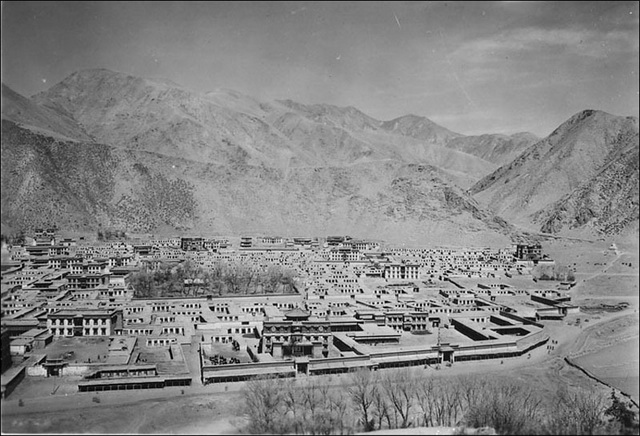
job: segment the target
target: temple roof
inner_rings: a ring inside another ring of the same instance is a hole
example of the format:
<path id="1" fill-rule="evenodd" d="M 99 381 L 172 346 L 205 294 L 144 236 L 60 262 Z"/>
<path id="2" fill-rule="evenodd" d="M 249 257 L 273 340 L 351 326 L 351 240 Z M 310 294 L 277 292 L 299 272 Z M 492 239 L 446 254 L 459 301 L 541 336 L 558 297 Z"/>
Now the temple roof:
<path id="1" fill-rule="evenodd" d="M 310 317 L 310 313 L 303 310 L 299 308 L 295 308 L 295 309 L 289 311 L 285 313 L 284 314 L 285 318 L 290 319 L 306 319 Z"/>

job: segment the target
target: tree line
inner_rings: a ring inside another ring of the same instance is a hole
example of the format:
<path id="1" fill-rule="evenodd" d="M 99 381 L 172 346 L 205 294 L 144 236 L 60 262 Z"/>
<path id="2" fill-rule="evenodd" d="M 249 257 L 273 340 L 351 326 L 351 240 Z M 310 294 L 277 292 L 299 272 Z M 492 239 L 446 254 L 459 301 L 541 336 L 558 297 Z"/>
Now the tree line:
<path id="1" fill-rule="evenodd" d="M 168 264 L 162 264 L 154 270 L 142 270 L 136 273 L 130 278 L 130 283 L 134 290 L 134 297 L 139 298 L 165 297 L 172 296 L 212 296 L 235 295 L 248 295 L 264 293 L 286 293 L 295 291 L 295 274 L 292 270 L 276 265 L 271 265 L 266 268 L 260 268 L 238 262 L 215 262 L 211 268 L 204 268 L 189 259 L 176 265 Z"/>
<path id="2" fill-rule="evenodd" d="M 499 434 L 638 434 L 638 418 L 629 405 L 619 399 L 612 392 L 611 403 L 607 408 L 607 397 L 590 390 L 569 390 L 561 385 L 548 397 L 523 382 L 496 376 L 474 375 L 435 377 L 423 370 L 405 368 L 398 370 L 372 371 L 364 369 L 350 374 L 339 386 L 331 387 L 320 377 L 305 379 L 258 378 L 247 382 L 243 392 L 245 403 L 245 414 L 248 419 L 247 432 L 269 434 L 350 434 L 357 432 L 415 427 L 423 427 L 492 428 Z"/>
<path id="3" fill-rule="evenodd" d="M 574 272 L 570 267 L 556 263 L 557 264 L 549 265 L 538 264 L 532 269 L 531 274 L 535 279 L 540 280 L 571 281 L 575 281 L 575 276 Z"/>

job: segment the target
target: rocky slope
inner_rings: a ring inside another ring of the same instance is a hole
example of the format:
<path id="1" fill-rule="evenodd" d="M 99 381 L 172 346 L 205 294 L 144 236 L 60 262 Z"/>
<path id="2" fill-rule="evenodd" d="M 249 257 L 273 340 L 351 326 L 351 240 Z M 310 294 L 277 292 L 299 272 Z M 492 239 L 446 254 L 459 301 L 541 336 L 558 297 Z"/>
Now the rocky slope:
<path id="1" fill-rule="evenodd" d="M 525 227 L 532 227 L 546 231 L 557 232 L 565 226 L 576 228 L 587 225 L 592 230 L 605 233 L 618 232 L 624 224 L 638 219 L 637 199 L 638 192 L 631 182 L 637 174 L 638 138 L 638 118 L 615 116 L 601 111 L 585 110 L 573 116 L 546 138 L 530 147 L 513 161 L 486 176 L 469 190 L 479 202 L 486 205 L 502 217 Z M 625 205 L 617 210 L 616 205 Z"/>
<path id="2" fill-rule="evenodd" d="M 128 150 L 112 146 L 62 141 L 28 131 L 4 119 L 2 125 L 2 223 L 19 223 L 24 228 L 55 226 L 70 229 L 86 229 L 108 227 L 139 231 L 160 231 L 210 234 L 271 233 L 298 235 L 341 233 L 399 241 L 406 240 L 445 244 L 492 243 L 508 244 L 516 233 L 510 225 L 481 207 L 463 191 L 441 178 L 443 171 L 434 167 L 390 161 L 359 164 L 348 167 L 294 167 L 287 172 L 263 166 L 232 166 L 193 161 L 145 151 Z"/>
<path id="3" fill-rule="evenodd" d="M 353 108 L 341 108 L 329 105 L 305 105 L 289 101 L 262 103 L 230 90 L 215 90 L 199 96 L 168 81 L 143 79 L 103 70 L 78 72 L 31 100 L 32 112 L 40 110 L 67 115 L 92 141 L 68 141 L 37 126 L 21 126 L 4 119 L 2 126 L 2 223 L 25 228 L 49 226 L 78 229 L 112 227 L 134 231 L 178 231 L 207 234 L 276 233 L 287 235 L 349 233 L 356 236 L 444 243 L 509 243 L 515 229 L 483 208 L 451 181 L 469 182 L 492 169 L 493 164 L 455 150 L 386 131 L 378 121 Z"/>
<path id="4" fill-rule="evenodd" d="M 541 231 L 547 233 L 557 233 L 564 229 L 574 229 L 584 227 L 592 229 L 597 233 L 607 235 L 620 233 L 637 222 L 640 215 L 639 209 L 640 183 L 639 177 L 640 169 L 639 163 L 638 132 L 628 137 L 622 135 L 615 141 L 620 144 L 620 148 L 615 150 L 597 174 L 592 178 L 587 180 L 570 193 L 533 215 L 533 221 L 541 225 Z"/>
<path id="5" fill-rule="evenodd" d="M 385 130 L 405 136 L 412 137 L 429 143 L 441 145 L 446 143 L 452 139 L 462 137 L 463 135 L 453 132 L 437 124 L 426 118 L 414 115 L 407 115 L 392 120 L 381 123 L 381 127 Z"/>
<path id="6" fill-rule="evenodd" d="M 11 228 L 51 226 L 92 229 L 102 226 L 136 231 L 200 233 L 204 234 L 275 233 L 290 235 L 337 233 L 394 240 L 447 244 L 473 244 L 506 243 L 522 236 L 495 212 L 516 220 L 525 209 L 525 224 L 535 220 L 548 230 L 572 226 L 574 211 L 559 209 L 564 196 L 583 186 L 584 192 L 599 188 L 605 195 L 609 181 L 633 166 L 633 150 L 616 155 L 610 142 L 633 143 L 623 132 L 635 132 L 637 149 L 637 121 L 591 112 L 575 117 L 544 140 L 533 145 L 510 164 L 497 169 L 500 162 L 535 139 L 529 134 L 468 137 L 450 131 L 426 119 L 411 115 L 385 122 L 374 119 L 354 108 L 321 104 L 307 105 L 287 100 L 264 103 L 231 90 L 219 89 L 199 95 L 167 80 L 141 78 L 105 70 L 90 70 L 74 73 L 45 92 L 27 99 L 3 87 L 2 160 L 2 224 Z M 544 207 L 561 200 L 556 211 L 541 212 Z M 464 190 L 475 183 L 475 199 Z M 562 179 L 546 186 L 546 178 Z M 598 175 L 600 182 L 583 185 Z M 612 227 L 624 225 L 623 221 L 606 224 Z M 491 204 L 491 212 L 480 203 Z"/>
<path id="7" fill-rule="evenodd" d="M 92 139 L 73 118 L 62 112 L 40 106 L 36 104 L 2 84 L 2 118 L 12 121 L 19 125 L 22 125 L 32 130 L 39 131 L 46 135 L 53 136 L 66 140 L 81 141 L 92 141 Z"/>
<path id="8" fill-rule="evenodd" d="M 195 220 L 196 206 L 191 185 L 183 179 L 165 176 L 162 172 L 149 171 L 142 162 L 148 158 L 128 151 L 101 144 L 62 140 L 30 131 L 7 120 L 2 120 L 1 220 L 11 228 L 30 230 L 40 227 L 83 230 L 96 229 L 101 226 L 132 229 L 148 229 L 166 225 L 179 229 L 192 226 Z"/>
<path id="9" fill-rule="evenodd" d="M 392 133 L 417 139 L 426 143 L 442 146 L 471 155 L 479 157 L 485 161 L 500 165 L 508 163 L 540 139 L 531 133 L 524 132 L 511 135 L 493 134 L 486 134 L 475 136 L 466 136 L 451 131 L 437 124 L 426 118 L 413 115 L 407 115 L 390 121 L 382 122 L 380 125 L 383 129 Z"/>
<path id="10" fill-rule="evenodd" d="M 517 157 L 529 147 L 540 140 L 537 136 L 525 132 L 511 135 L 493 134 L 486 134 L 475 136 L 461 136 L 448 140 L 446 146 L 459 151 L 479 157 L 485 160 L 496 164 L 503 165 L 508 164 Z"/>
<path id="11" fill-rule="evenodd" d="M 98 142 L 125 148 L 157 152 L 170 156 L 223 165 L 260 165 L 283 168 L 294 166 L 341 166 L 368 161 L 395 159 L 408 163 L 430 164 L 451 172 L 452 180 L 468 186 L 496 168 L 495 164 L 465 153 L 449 149 L 438 143 L 398 133 L 389 133 L 380 122 L 351 107 L 344 108 L 328 105 L 305 105 L 288 100 L 262 103 L 234 91 L 218 90 L 203 95 L 194 93 L 170 82 L 139 78 L 106 70 L 87 70 L 75 73 L 46 91 L 35 96 L 33 100 L 40 105 L 70 114 Z M 430 122 L 436 135 L 446 130 Z"/>

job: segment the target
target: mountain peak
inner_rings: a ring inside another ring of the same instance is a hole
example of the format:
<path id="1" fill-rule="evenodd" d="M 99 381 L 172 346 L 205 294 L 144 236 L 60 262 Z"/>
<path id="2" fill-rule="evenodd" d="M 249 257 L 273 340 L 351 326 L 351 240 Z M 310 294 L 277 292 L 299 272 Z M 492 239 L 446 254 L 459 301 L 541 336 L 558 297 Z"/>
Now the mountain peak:
<path id="1" fill-rule="evenodd" d="M 250 97 L 238 91 L 228 88 L 221 87 L 205 92 L 205 96 L 209 97 L 218 96 L 229 96 L 237 99 L 242 98 L 250 98 Z"/>
<path id="2" fill-rule="evenodd" d="M 413 114 L 408 114 L 388 121 L 382 122 L 381 125 L 382 129 L 432 143 L 443 143 L 453 138 L 464 136 L 458 133 L 453 132 L 427 118 Z"/>
<path id="3" fill-rule="evenodd" d="M 638 126 L 637 119 L 635 121 L 633 117 L 624 117 L 611 114 L 601 110 L 585 109 L 575 114 L 563 123 L 550 134 L 548 138 L 554 138 L 559 136 L 576 135 L 582 132 L 582 134 L 597 135 L 618 125 L 627 124 L 632 120 L 632 125 Z"/>
<path id="4" fill-rule="evenodd" d="M 104 78 L 118 77 L 123 78 L 129 77 L 130 78 L 134 77 L 123 73 L 111 70 L 104 68 L 92 68 L 86 69 L 78 70 L 70 74 L 60 82 Z"/>
<path id="5" fill-rule="evenodd" d="M 419 121 L 421 120 L 432 121 L 428 119 L 428 118 L 414 114 L 407 114 L 396 118 L 390 121 L 397 121 L 402 119 L 409 120 Z"/>
<path id="6" fill-rule="evenodd" d="M 350 130 L 377 129 L 381 122 L 373 118 L 352 106 L 342 107 L 325 103 L 308 105 L 296 102 L 290 99 L 276 100 L 276 102 L 287 108 L 295 111 L 299 114 L 312 121 L 317 123 L 333 125 Z"/>
<path id="7" fill-rule="evenodd" d="M 300 103 L 290 99 L 275 100 L 275 101 L 289 108 L 304 112 L 323 113 L 323 114 L 330 113 L 345 113 L 356 114 L 360 116 L 370 117 L 352 105 L 344 107 L 326 103 L 306 104 Z"/>
<path id="8" fill-rule="evenodd" d="M 565 222 L 579 228 L 591 220 L 590 215 L 595 210 L 606 210 L 605 200 L 612 197 L 611 192 L 616 192 L 615 186 L 621 187 L 632 178 L 633 162 L 637 164 L 638 142 L 638 123 L 636 118 L 613 115 L 599 110 L 587 109 L 577 113 L 559 126 L 547 137 L 531 146 L 512 162 L 501 167 L 478 182 L 470 189 L 476 199 L 491 207 L 493 211 L 510 220 L 518 220 L 527 227 L 546 219 L 542 231 L 559 230 Z M 637 209 L 626 209 L 624 220 L 637 220 Z M 603 219 L 596 227 L 603 232 L 611 231 Z M 618 198 L 620 206 L 631 200 L 632 195 Z M 575 206 L 570 213 L 562 207 L 570 202 Z M 621 164 L 621 153 L 631 164 Z"/>
<path id="9" fill-rule="evenodd" d="M 174 88 L 179 89 L 184 89 L 181 85 L 169 79 L 158 77 L 140 77 L 103 68 L 95 68 L 75 71 L 53 86 L 49 90 L 41 92 L 33 96 L 34 99 L 38 100 L 45 94 L 52 92 L 59 92 L 62 90 L 99 89 L 110 89 L 118 90 L 128 87 L 134 87 L 151 86 L 160 89 Z"/>
<path id="10" fill-rule="evenodd" d="M 603 111 L 599 110 L 589 109 L 585 109 L 575 114 L 566 121 L 569 122 L 578 122 L 590 118 L 613 117 L 613 115 Z"/>

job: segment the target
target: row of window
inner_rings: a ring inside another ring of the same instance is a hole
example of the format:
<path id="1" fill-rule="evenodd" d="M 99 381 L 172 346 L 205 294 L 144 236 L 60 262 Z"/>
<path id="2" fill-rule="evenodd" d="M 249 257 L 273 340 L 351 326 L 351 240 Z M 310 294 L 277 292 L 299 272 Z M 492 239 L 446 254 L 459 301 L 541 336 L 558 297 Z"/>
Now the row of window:
<path id="1" fill-rule="evenodd" d="M 176 342 L 175 338 L 160 338 L 158 339 L 147 339 L 146 344 L 147 347 L 160 346 L 165 346 L 170 345 Z"/>
<path id="2" fill-rule="evenodd" d="M 88 319 L 83 319 L 83 325 L 85 326 L 90 325 L 88 326 L 97 325 L 108 325 L 108 320 L 103 318 L 95 319 L 90 318 Z M 70 325 L 74 325 L 73 320 L 67 319 L 52 319 L 51 322 L 52 325 L 64 325 L 62 326 Z"/>
<path id="3" fill-rule="evenodd" d="M 82 331 L 84 336 L 107 336 L 108 334 L 106 328 L 84 328 Z M 74 336 L 74 328 L 54 328 L 49 331 L 56 336 Z"/>
<path id="4" fill-rule="evenodd" d="M 273 337 L 265 337 L 265 345 L 269 345 L 272 343 L 281 343 L 288 342 L 291 338 L 288 336 L 275 336 Z M 314 342 L 328 342 L 328 336 L 306 336 L 305 334 L 304 339 L 305 341 Z"/>

